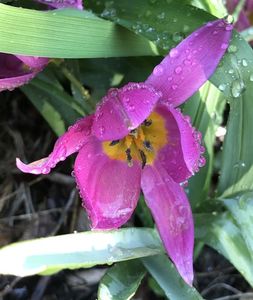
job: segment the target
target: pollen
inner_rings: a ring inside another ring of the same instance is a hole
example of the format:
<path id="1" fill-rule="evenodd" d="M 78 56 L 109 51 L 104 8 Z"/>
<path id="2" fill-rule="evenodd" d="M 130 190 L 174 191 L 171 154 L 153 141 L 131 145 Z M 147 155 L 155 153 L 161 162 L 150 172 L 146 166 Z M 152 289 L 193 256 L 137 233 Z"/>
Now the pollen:
<path id="1" fill-rule="evenodd" d="M 143 167 L 147 164 L 152 164 L 154 161 L 160 149 L 162 149 L 168 142 L 168 131 L 166 127 L 165 119 L 161 115 L 154 111 L 139 127 L 129 132 L 129 134 L 124 138 L 120 140 L 108 141 L 102 143 L 103 147 L 103 151 L 109 158 L 122 161 L 126 161 L 129 167 L 133 166 L 133 161 L 139 161 Z"/>

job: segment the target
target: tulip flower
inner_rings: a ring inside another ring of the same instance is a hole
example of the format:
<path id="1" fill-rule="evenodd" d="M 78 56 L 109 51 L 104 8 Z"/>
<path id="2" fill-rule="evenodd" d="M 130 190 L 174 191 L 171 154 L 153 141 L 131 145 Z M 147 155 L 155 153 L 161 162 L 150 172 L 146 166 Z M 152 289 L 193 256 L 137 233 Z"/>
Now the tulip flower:
<path id="1" fill-rule="evenodd" d="M 203 166 L 205 161 L 202 155 L 204 150 L 201 144 L 201 135 L 190 123 L 190 118 L 182 114 L 178 106 L 187 100 L 212 75 L 228 46 L 233 26 L 221 19 L 208 23 L 190 35 L 171 51 L 153 71 L 146 81 L 141 83 L 130 83 L 119 89 L 110 89 L 108 93 L 97 107 L 95 113 L 78 121 L 63 135 L 58 139 L 51 154 L 47 157 L 26 165 L 17 158 L 17 167 L 24 172 L 35 174 L 47 174 L 58 163 L 74 152 L 78 152 L 74 167 L 74 174 L 83 201 L 83 205 L 89 214 L 92 229 L 111 229 L 118 228 L 129 220 L 136 206 L 142 189 L 147 204 L 150 209 L 167 253 L 186 282 L 191 286 L 193 279 L 193 255 L 194 233 L 193 218 L 189 202 L 183 188 L 182 184 Z"/>
<path id="2" fill-rule="evenodd" d="M 10 54 L 0 53 L 0 92 L 6 90 L 12 90 L 17 87 L 24 85 L 37 75 L 38 72 L 42 71 L 44 67 L 48 64 L 49 60 L 48 58 L 36 57 L 30 56 L 14 55 Z M 57 8 L 71 7 L 75 8 L 82 9 L 82 1 L 78 0 L 36 0 L 47 4 L 52 7 Z"/>

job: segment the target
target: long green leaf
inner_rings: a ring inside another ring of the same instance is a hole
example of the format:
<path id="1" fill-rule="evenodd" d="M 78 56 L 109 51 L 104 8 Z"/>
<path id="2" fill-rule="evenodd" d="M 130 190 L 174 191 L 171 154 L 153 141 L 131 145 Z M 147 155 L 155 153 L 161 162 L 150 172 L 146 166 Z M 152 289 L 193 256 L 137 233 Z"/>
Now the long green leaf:
<path id="1" fill-rule="evenodd" d="M 205 214 L 195 215 L 195 237 L 215 249 L 227 258 L 237 269 L 245 278 L 252 287 L 253 285 L 253 263 L 252 256 L 242 234 L 240 227 L 238 227 L 235 221 L 229 213 L 222 214 L 216 215 Z"/>
<path id="2" fill-rule="evenodd" d="M 169 1 L 163 0 L 156 1 L 142 0 L 134 0 L 134 10 L 132 1 L 108 1 L 104 0 L 98 1 L 87 0 L 85 4 L 103 17 L 111 20 L 133 31 L 139 35 L 145 37 L 156 44 L 167 52 L 169 48 L 173 47 L 194 30 L 201 26 L 205 22 L 215 18 L 204 11 L 189 5 L 184 5 L 189 1 L 177 1 L 173 0 Z"/>
<path id="3" fill-rule="evenodd" d="M 48 275 L 67 268 L 74 269 L 84 267 L 91 267 L 98 264 L 111 264 L 115 262 L 133 259 L 163 253 L 164 251 L 158 236 L 153 229 L 145 229 L 129 228 L 119 230 L 103 232 L 104 231 L 96 231 L 58 236 L 38 239 L 29 241 L 16 243 L 0 249 L 0 273 L 5 274 L 11 274 L 19 276 L 26 276 L 36 274 Z"/>
<path id="4" fill-rule="evenodd" d="M 237 197 L 236 199 L 229 199 L 223 200 L 223 201 L 235 220 L 248 247 L 249 251 L 252 256 L 252 261 L 253 259 L 253 230 L 252 226 L 253 220 L 253 193 L 249 192 Z"/>
<path id="5" fill-rule="evenodd" d="M 134 295 L 142 280 L 146 272 L 142 264 L 139 260 L 133 260 L 126 262 L 121 262 L 116 264 L 108 270 L 102 279 L 99 285 L 98 294 L 98 300 L 127 300 L 131 299 Z"/>
<path id="6" fill-rule="evenodd" d="M 227 129 L 227 134 L 225 138 L 224 145 L 220 181 L 218 189 L 218 193 L 224 197 L 229 197 L 234 194 L 247 191 L 253 189 L 253 157 L 252 153 L 253 145 L 252 133 L 253 123 L 253 107 L 252 103 L 253 87 L 253 52 L 249 45 L 238 37 L 232 41 L 229 52 L 224 59 L 222 69 L 218 69 L 214 77 L 215 80 L 219 80 L 226 89 L 227 92 L 230 91 L 231 100 L 230 103 L 230 111 Z M 231 79 L 233 83 L 230 85 Z"/>
<path id="7" fill-rule="evenodd" d="M 96 17 L 90 13 L 71 9 L 45 12 L 19 8 L 10 6 L 4 4 L 0 4 L 0 52 L 60 58 L 104 57 L 151 55 L 158 54 L 155 46 L 144 38 L 138 36 L 108 21 Z"/>
<path id="8" fill-rule="evenodd" d="M 200 295 L 196 290 L 185 283 L 176 270 L 174 266 L 171 262 L 166 255 L 158 255 L 146 258 L 143 258 L 142 260 L 145 266 L 150 273 L 155 279 L 160 286 L 164 291 L 166 295 L 169 299 L 178 300 L 186 299 L 189 300 L 197 300 L 204 299 Z"/>

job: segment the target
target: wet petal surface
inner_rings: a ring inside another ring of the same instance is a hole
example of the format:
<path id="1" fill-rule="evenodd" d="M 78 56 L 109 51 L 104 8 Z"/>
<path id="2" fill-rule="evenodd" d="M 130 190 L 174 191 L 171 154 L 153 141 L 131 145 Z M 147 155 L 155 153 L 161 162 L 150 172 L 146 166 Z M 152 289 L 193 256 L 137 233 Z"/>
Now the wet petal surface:
<path id="1" fill-rule="evenodd" d="M 120 139 L 127 135 L 131 130 L 137 127 L 148 117 L 159 98 L 160 98 L 161 94 L 157 92 L 151 87 L 141 83 L 130 83 L 120 89 L 111 89 L 107 95 L 102 100 L 101 104 L 98 105 L 95 115 L 95 119 L 93 127 L 93 134 L 100 140 L 104 141 Z"/>
<path id="2" fill-rule="evenodd" d="M 204 151 L 204 149 L 201 145 L 201 134 L 191 126 L 189 117 L 182 114 L 180 110 L 167 105 L 166 103 L 159 103 L 154 110 L 163 117 L 166 123 L 167 135 L 167 145 L 160 149 L 157 155 L 156 159 L 167 171 L 173 180 L 179 183 L 186 180 L 196 172 L 198 171 L 199 167 L 204 165 L 205 161 L 201 155 Z"/>
<path id="3" fill-rule="evenodd" d="M 129 167 L 126 162 L 111 159 L 103 153 L 101 142 L 94 137 L 90 137 L 89 140 L 80 151 L 75 161 L 74 172 L 80 193 L 83 199 L 83 203 L 88 213 L 94 229 L 111 229 L 119 227 L 129 220 L 137 204 L 140 193 L 140 181 L 141 169 L 140 164 L 134 162 L 132 167 Z"/>
<path id="4" fill-rule="evenodd" d="M 56 142 L 52 153 L 47 157 L 31 163 L 26 165 L 17 158 L 17 167 L 22 171 L 26 173 L 37 174 L 48 174 L 51 170 L 51 168 L 54 168 L 58 162 L 66 159 L 66 157 L 80 150 L 80 149 L 84 144 L 89 136 L 91 131 L 91 127 L 93 120 L 93 116 L 89 116 L 78 121 L 72 126 L 68 130 L 68 131 L 59 138 Z"/>
<path id="5" fill-rule="evenodd" d="M 49 60 L 48 58 L 38 57 L 28 56 L 16 55 L 17 58 L 21 60 L 24 64 L 31 68 L 37 69 L 41 69 L 42 68 L 46 65 L 48 64 Z"/>
<path id="6" fill-rule="evenodd" d="M 49 5 L 55 8 L 71 8 L 83 9 L 83 7 L 82 0 L 37 0 L 37 2 L 41 2 L 41 3 Z"/>
<path id="7" fill-rule="evenodd" d="M 193 219 L 190 206 L 184 191 L 180 185 L 174 182 L 163 167 L 157 163 L 153 166 L 146 166 L 144 169 L 142 174 L 141 185 L 145 198 L 147 204 L 151 211 L 163 243 L 168 254 L 174 263 L 179 273 L 188 284 L 191 285 L 193 280 L 193 250 L 194 236 Z"/>
<path id="8" fill-rule="evenodd" d="M 13 90 L 13 89 L 22 85 L 26 83 L 30 80 L 41 70 L 42 66 L 44 66 L 44 62 L 41 66 L 41 61 L 40 63 L 40 68 L 36 69 L 32 69 L 26 65 L 17 57 L 13 55 L 8 54 L 0 53 L 0 92 L 6 90 Z"/>
<path id="9" fill-rule="evenodd" d="M 148 78 L 145 83 L 152 85 L 157 90 L 162 92 L 163 96 L 162 98 L 175 106 L 179 105 L 188 99 L 192 94 L 198 90 L 201 86 L 212 74 L 216 68 L 227 48 L 228 47 L 233 27 L 222 20 L 219 20 L 210 22 L 197 30 L 181 42 L 176 48 L 172 49 L 160 64 L 155 67 L 152 73 Z"/>

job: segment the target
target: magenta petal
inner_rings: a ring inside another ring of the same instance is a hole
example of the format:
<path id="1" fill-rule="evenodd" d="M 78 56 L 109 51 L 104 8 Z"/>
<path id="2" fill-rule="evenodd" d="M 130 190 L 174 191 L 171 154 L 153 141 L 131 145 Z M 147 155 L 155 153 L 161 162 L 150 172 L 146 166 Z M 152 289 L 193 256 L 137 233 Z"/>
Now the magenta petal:
<path id="1" fill-rule="evenodd" d="M 46 65 L 48 64 L 49 60 L 48 58 L 39 57 L 27 56 L 20 55 L 16 55 L 16 57 L 22 61 L 23 63 L 31 68 L 36 69 L 41 69 Z"/>
<path id="2" fill-rule="evenodd" d="M 37 2 L 41 2 L 41 3 L 49 5 L 55 8 L 76 8 L 82 10 L 83 8 L 82 0 L 36 0 Z"/>
<path id="3" fill-rule="evenodd" d="M 158 164 L 151 166 L 145 166 L 142 176 L 141 183 L 146 202 L 152 213 L 160 235 L 166 250 L 171 259 L 174 263 L 178 271 L 185 281 L 190 285 L 192 285 L 193 277 L 193 256 L 194 230 L 193 219 L 190 206 L 184 191 L 180 185 L 174 182 L 164 169 Z"/>
<path id="4" fill-rule="evenodd" d="M 221 20 L 210 22 L 197 30 L 185 39 L 165 57 L 161 63 L 155 67 L 152 73 L 145 82 L 150 85 L 151 85 L 157 90 L 162 92 L 163 98 L 174 106 L 178 106 L 189 98 L 193 93 L 197 91 L 206 80 L 211 76 L 228 47 L 232 31 L 232 26 Z"/>
<path id="5" fill-rule="evenodd" d="M 249 28 L 251 25 L 249 20 L 246 14 L 246 12 L 242 11 L 241 11 L 238 19 L 234 26 L 235 26 L 235 28 L 239 31 L 243 31 L 245 29 Z"/>
<path id="6" fill-rule="evenodd" d="M 173 180 L 179 183 L 186 180 L 196 172 L 198 171 L 199 166 L 201 166 L 205 163 L 204 159 L 201 155 L 205 149 L 201 145 L 201 134 L 192 127 L 190 123 L 190 119 L 188 116 L 184 116 L 179 109 L 174 108 L 162 103 L 159 103 L 154 110 L 165 119 L 166 124 L 168 144 L 159 151 L 157 155 L 157 159 L 166 170 Z"/>
<path id="7" fill-rule="evenodd" d="M 18 157 L 16 163 L 18 168 L 22 171 L 26 173 L 37 174 L 47 174 L 50 172 L 51 168 L 55 167 L 58 162 L 66 159 L 66 157 L 79 150 L 83 146 L 87 139 L 90 134 L 92 124 L 93 120 L 93 116 L 89 116 L 78 121 L 72 126 L 68 130 L 68 131 L 59 138 L 56 142 L 52 153 L 47 157 L 31 163 L 27 164 L 22 163 Z"/>
<path id="8" fill-rule="evenodd" d="M 131 217 L 133 211 L 136 207 L 140 192 L 140 183 L 141 167 L 135 161 L 132 167 L 129 167 L 125 161 L 113 160 L 103 153 L 102 149 L 102 145 L 100 141 L 94 137 L 90 137 L 88 142 L 84 146 L 79 153 L 75 161 L 74 172 L 80 193 L 83 199 L 83 205 L 86 208 L 92 223 L 92 228 L 97 229 L 111 229 L 120 227 L 123 224 Z"/>
<path id="9" fill-rule="evenodd" d="M 112 140 L 119 139 L 125 136 L 133 129 L 137 127 L 148 117 L 159 98 L 160 98 L 161 94 L 156 92 L 152 87 L 142 83 L 130 83 L 120 89 L 111 89 L 107 95 L 102 100 L 101 104 L 98 105 L 95 115 L 95 119 L 93 127 L 93 134 L 100 140 Z"/>
<path id="10" fill-rule="evenodd" d="M 37 75 L 37 72 L 32 72 L 27 74 L 13 77 L 1 79 L 0 77 L 0 92 L 1 92 L 5 90 L 12 90 L 27 83 Z"/>
<path id="11" fill-rule="evenodd" d="M 34 77 L 47 63 L 49 59 L 41 58 L 37 58 L 21 56 L 17 56 L 9 54 L 0 53 L 0 92 L 4 90 L 11 90 L 17 87 L 21 86 L 26 83 Z"/>

